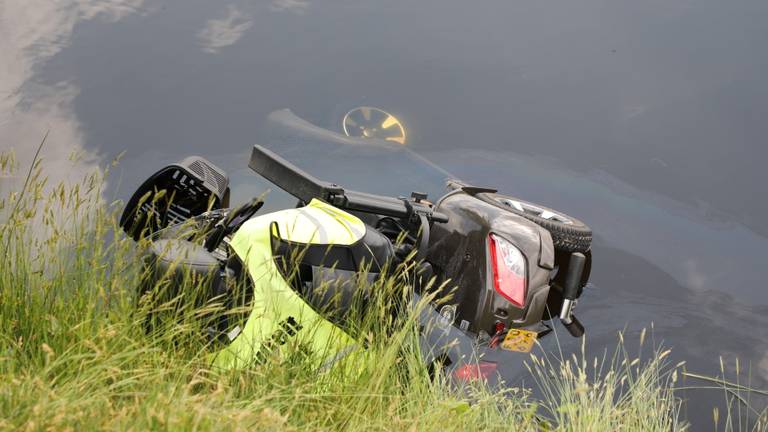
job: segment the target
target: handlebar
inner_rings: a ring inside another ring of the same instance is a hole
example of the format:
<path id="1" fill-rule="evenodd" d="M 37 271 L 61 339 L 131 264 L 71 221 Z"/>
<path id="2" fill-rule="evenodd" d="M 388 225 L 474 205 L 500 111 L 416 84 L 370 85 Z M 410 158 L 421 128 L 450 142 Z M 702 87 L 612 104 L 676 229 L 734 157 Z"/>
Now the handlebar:
<path id="1" fill-rule="evenodd" d="M 410 218 L 417 214 L 422 214 L 432 221 L 443 223 L 448 222 L 448 217 L 421 203 L 409 201 L 405 199 L 371 194 L 349 190 L 345 190 L 339 185 L 322 181 L 307 173 L 275 153 L 259 145 L 254 145 L 249 163 L 250 168 L 274 184 L 305 203 L 316 198 L 342 209 L 402 218 Z"/>

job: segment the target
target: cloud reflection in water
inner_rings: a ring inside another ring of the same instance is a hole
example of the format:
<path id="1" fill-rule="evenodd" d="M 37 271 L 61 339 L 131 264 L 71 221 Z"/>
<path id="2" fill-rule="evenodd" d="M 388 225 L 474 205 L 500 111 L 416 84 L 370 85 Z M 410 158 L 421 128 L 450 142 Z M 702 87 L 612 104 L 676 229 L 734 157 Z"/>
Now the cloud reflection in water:
<path id="1" fill-rule="evenodd" d="M 213 54 L 225 47 L 235 44 L 252 25 L 253 21 L 249 15 L 243 12 L 233 5 L 228 5 L 226 16 L 222 18 L 208 20 L 205 26 L 197 35 L 203 51 Z"/>
<path id="2" fill-rule="evenodd" d="M 85 148 L 81 124 L 74 112 L 73 102 L 79 91 L 74 84 L 64 81 L 48 84 L 35 81 L 35 73 L 43 64 L 67 46 L 78 22 L 95 19 L 115 22 L 130 14 L 137 13 L 144 0 L 81 0 L 65 4 L 43 0 L 6 0 L 0 8 L 0 51 L 3 55 L 0 70 L 0 151 L 14 150 L 21 169 L 28 167 L 46 131 L 51 131 L 41 156 L 45 161 L 45 173 L 50 179 L 49 184 L 80 181 L 84 173 L 97 169 L 102 155 Z M 22 179 L 18 176 L 4 178 L 0 185 L 0 193 L 19 187 Z M 72 153 L 79 156 L 75 159 L 71 158 Z"/>
<path id="3" fill-rule="evenodd" d="M 304 14 L 310 6 L 310 2 L 306 0 L 273 0 L 271 5 L 271 9 L 275 11 L 282 12 L 290 12 L 298 14 Z"/>

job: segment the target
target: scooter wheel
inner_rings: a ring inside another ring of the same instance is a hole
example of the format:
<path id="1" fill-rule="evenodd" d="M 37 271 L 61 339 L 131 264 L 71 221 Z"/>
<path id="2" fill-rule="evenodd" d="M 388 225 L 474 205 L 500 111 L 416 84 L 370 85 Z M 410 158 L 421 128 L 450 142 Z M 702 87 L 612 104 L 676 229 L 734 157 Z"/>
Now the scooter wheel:
<path id="1" fill-rule="evenodd" d="M 552 238 L 555 249 L 568 252 L 586 252 L 590 250 L 592 238 L 592 231 L 587 225 L 575 218 L 558 211 L 536 204 L 531 203 L 520 199 L 496 193 L 479 193 L 476 197 L 491 204 L 519 215 L 531 221 L 548 230 Z"/>

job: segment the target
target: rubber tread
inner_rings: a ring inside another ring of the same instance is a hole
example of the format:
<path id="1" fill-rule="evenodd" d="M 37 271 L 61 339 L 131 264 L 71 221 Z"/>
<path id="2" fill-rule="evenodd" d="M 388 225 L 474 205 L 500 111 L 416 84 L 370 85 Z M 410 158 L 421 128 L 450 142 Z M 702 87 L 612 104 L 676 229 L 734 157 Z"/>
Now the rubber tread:
<path id="1" fill-rule="evenodd" d="M 573 224 L 566 224 L 546 219 L 520 211 L 514 208 L 499 203 L 494 197 L 506 198 L 510 198 L 520 202 L 527 202 L 516 198 L 494 193 L 480 193 L 475 196 L 484 201 L 523 217 L 548 230 L 552 238 L 555 249 L 568 252 L 579 252 L 583 253 L 589 251 L 591 247 L 592 237 L 592 231 L 587 225 L 577 219 L 558 211 L 547 208 L 537 204 L 534 205 L 562 215 L 573 221 Z"/>

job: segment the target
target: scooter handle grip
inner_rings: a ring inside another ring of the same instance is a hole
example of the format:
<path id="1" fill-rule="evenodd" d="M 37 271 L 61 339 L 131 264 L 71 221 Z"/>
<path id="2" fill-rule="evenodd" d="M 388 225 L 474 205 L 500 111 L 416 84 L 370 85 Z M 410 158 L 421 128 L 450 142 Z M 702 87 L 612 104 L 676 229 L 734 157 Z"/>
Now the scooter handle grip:
<path id="1" fill-rule="evenodd" d="M 577 298 L 578 294 L 579 285 L 581 281 L 583 271 L 586 262 L 586 258 L 584 254 L 577 252 L 571 254 L 568 266 L 568 272 L 566 276 L 565 285 L 563 295 L 565 299 L 573 300 Z"/>

